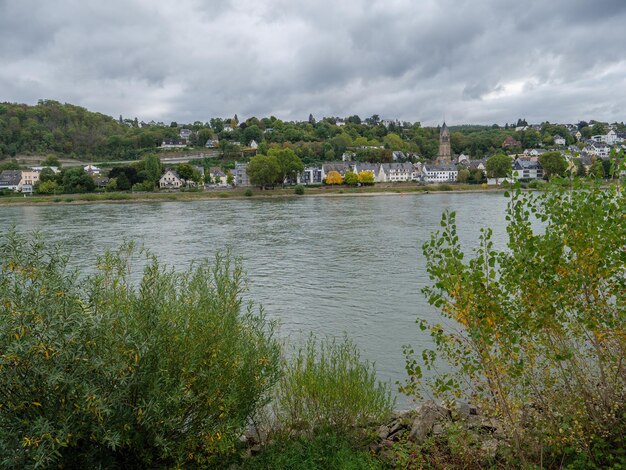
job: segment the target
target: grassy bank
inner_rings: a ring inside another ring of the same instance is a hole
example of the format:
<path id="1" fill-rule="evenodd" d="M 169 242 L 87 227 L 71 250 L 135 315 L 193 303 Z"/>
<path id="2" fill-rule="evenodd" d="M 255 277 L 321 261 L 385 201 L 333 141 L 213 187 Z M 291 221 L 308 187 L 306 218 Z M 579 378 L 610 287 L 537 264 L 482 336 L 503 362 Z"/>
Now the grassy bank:
<path id="1" fill-rule="evenodd" d="M 16 195 L 0 197 L 0 205 L 68 204 L 102 202 L 127 202 L 131 201 L 140 202 L 163 201 L 188 201 L 212 199 L 267 198 L 295 197 L 294 191 L 292 187 L 261 190 L 255 188 L 237 188 L 214 191 L 154 192 L 108 192 L 83 194 L 39 195 L 32 196 Z M 393 194 L 420 194 L 436 192 L 450 192 L 465 191 L 474 192 L 497 191 L 502 189 L 498 187 L 484 187 L 477 185 L 453 184 L 427 185 L 405 185 L 394 185 L 361 187 L 327 186 L 305 188 L 304 196 L 343 196 Z M 253 193 L 250 197 L 248 189 Z"/>

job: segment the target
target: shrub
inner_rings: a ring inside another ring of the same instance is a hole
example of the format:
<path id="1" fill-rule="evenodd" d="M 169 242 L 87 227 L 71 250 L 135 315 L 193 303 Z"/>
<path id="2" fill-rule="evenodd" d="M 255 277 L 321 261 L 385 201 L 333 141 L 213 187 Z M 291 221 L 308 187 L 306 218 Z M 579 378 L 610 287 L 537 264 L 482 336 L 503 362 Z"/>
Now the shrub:
<path id="1" fill-rule="evenodd" d="M 278 378 L 279 346 L 273 338 L 273 325 L 260 313 L 242 305 L 243 274 L 240 263 L 231 261 L 230 255 L 216 256 L 214 264 L 204 261 L 179 274 L 162 266 L 149 253 L 141 259 L 144 264 L 143 275 L 133 281 L 132 264 L 140 254 L 129 245 L 99 257 L 95 274 L 85 278 L 68 267 L 69 256 L 48 247 L 38 237 L 26 238 L 11 232 L 1 238 L 0 255 L 0 464 L 4 468 L 59 467 L 85 468 L 106 467 L 143 467 L 159 465 L 208 464 L 230 452 L 250 416 L 267 401 L 268 391 Z"/>
<path id="2" fill-rule="evenodd" d="M 391 410 L 393 403 L 387 385 L 377 382 L 372 363 L 361 360 L 359 351 L 353 343 L 346 338 L 340 341 L 326 339 L 318 342 L 312 335 L 304 346 L 300 347 L 286 366 L 277 388 L 276 410 L 279 427 L 285 430 L 301 432 L 311 432 L 317 429 L 329 429 L 345 434 L 356 426 L 363 425 L 373 420 L 383 420 Z"/>
<path id="3" fill-rule="evenodd" d="M 624 255 L 626 197 L 619 187 L 576 186 L 571 191 L 552 183 L 543 193 L 525 193 L 517 190 L 510 195 L 507 213 L 509 241 L 507 251 L 494 251 L 490 230 L 483 231 L 475 256 L 467 262 L 457 235 L 454 212 L 442 216 L 442 229 L 423 246 L 429 274 L 435 284 L 423 290 L 430 304 L 441 309 L 443 316 L 458 327 L 445 329 L 419 320 L 421 328 L 429 330 L 440 356 L 449 361 L 452 371 L 427 381 L 435 395 L 442 398 L 464 396 L 501 421 L 513 451 L 522 464 L 533 462 L 551 467 L 570 463 L 583 466 L 625 465 L 624 438 L 626 431 L 626 304 L 623 297 L 626 284 L 626 259 Z M 407 349 L 407 369 L 410 375 L 405 391 L 419 394 L 422 374 L 421 365 L 433 370 L 438 359 L 435 351 L 424 351 L 420 364 Z M 536 230 L 536 219 L 542 223 L 540 230 Z"/>
<path id="4" fill-rule="evenodd" d="M 303 195 L 305 191 L 305 189 L 303 185 L 296 185 L 294 189 L 294 193 L 298 195 Z"/>
<path id="5" fill-rule="evenodd" d="M 253 193 L 251 188 L 247 188 L 244 192 L 244 194 L 246 197 L 250 197 L 253 196 Z"/>

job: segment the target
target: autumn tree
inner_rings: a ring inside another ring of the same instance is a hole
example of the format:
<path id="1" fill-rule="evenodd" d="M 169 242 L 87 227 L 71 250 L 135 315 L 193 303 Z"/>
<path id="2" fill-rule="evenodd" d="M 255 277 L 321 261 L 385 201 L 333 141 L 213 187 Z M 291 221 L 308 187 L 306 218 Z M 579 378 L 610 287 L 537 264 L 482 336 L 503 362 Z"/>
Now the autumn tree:
<path id="1" fill-rule="evenodd" d="M 359 172 L 358 176 L 358 180 L 360 184 L 366 185 L 370 185 L 374 184 L 375 180 L 374 174 L 372 171 L 366 170 L 368 171 L 363 171 Z"/>
<path id="2" fill-rule="evenodd" d="M 343 179 L 340 173 L 334 170 L 329 172 L 326 176 L 326 184 L 331 185 L 338 185 L 343 183 Z"/>
<path id="3" fill-rule="evenodd" d="M 429 331 L 435 347 L 415 356 L 407 349 L 407 367 L 410 377 L 403 391 L 420 396 L 424 386 L 439 399 L 464 399 L 478 405 L 487 418 L 495 419 L 517 463 L 524 467 L 585 468 L 623 467 L 626 461 L 622 450 L 626 428 L 626 303 L 624 299 L 626 264 L 624 256 L 626 194 L 616 183 L 605 189 L 595 182 L 586 184 L 574 179 L 572 189 L 553 183 L 544 191 L 532 194 L 516 190 L 510 195 L 506 212 L 508 241 L 505 249 L 495 249 L 491 229 L 482 230 L 478 245 L 471 257 L 459 239 L 454 213 L 443 213 L 440 231 L 433 234 L 423 248 L 431 284 L 422 290 L 429 303 L 440 310 L 444 320 L 435 324 L 419 319 L 420 329 Z M 445 371 L 441 361 L 447 361 L 451 366 Z"/>

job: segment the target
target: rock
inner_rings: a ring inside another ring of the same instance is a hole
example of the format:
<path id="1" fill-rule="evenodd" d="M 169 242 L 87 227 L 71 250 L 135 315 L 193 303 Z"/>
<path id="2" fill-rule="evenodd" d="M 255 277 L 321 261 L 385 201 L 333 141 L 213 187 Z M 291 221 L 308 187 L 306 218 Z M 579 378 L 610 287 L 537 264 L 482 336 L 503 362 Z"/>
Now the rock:
<path id="1" fill-rule="evenodd" d="M 447 411 L 442 407 L 438 405 L 433 401 L 428 401 L 419 407 L 417 411 L 417 415 L 413 422 L 409 436 L 409 440 L 421 444 L 432 430 L 434 425 L 439 421 L 447 418 Z"/>
<path id="2" fill-rule="evenodd" d="M 485 458 L 490 459 L 494 459 L 496 456 L 499 444 L 498 439 L 488 439 L 484 441 L 481 445 L 481 452 Z"/>
<path id="3" fill-rule="evenodd" d="M 387 436 L 387 438 L 389 438 L 398 437 L 399 433 L 403 428 L 402 422 L 399 420 L 395 421 L 397 422 L 392 423 L 392 425 Z"/>
<path id="4" fill-rule="evenodd" d="M 381 439 L 385 439 L 389 436 L 390 432 L 390 430 L 388 426 L 382 425 L 384 426 L 379 427 L 378 431 L 378 435 L 380 438 Z"/>
<path id="5" fill-rule="evenodd" d="M 435 435 L 440 435 L 444 433 L 444 427 L 440 424 L 435 424 L 432 429 L 432 433 Z"/>

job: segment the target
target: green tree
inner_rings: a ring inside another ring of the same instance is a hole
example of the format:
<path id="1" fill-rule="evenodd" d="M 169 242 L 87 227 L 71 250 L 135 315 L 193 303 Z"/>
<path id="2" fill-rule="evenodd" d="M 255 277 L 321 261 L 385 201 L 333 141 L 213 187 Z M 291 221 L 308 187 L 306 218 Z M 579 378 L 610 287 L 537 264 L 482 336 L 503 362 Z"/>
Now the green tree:
<path id="1" fill-rule="evenodd" d="M 117 177 L 113 178 L 112 179 L 116 181 L 116 189 L 123 191 L 130 190 L 132 185 L 126 173 L 119 173 Z"/>
<path id="2" fill-rule="evenodd" d="M 283 185 L 288 179 L 295 183 L 298 174 L 302 173 L 304 170 L 304 166 L 300 158 L 296 155 L 294 151 L 289 148 L 282 148 L 280 149 L 269 149 L 268 155 L 276 158 L 280 168 L 280 175 L 279 180 Z"/>
<path id="3" fill-rule="evenodd" d="M 41 181 L 36 184 L 36 188 L 38 193 L 43 194 L 54 194 L 57 192 L 58 188 L 58 184 L 56 181 L 52 180 L 49 180 L 45 181 Z"/>
<path id="4" fill-rule="evenodd" d="M 61 166 L 60 160 L 57 157 L 53 156 L 48 156 L 42 161 L 41 165 L 43 166 L 50 167 L 55 167 L 60 168 Z"/>
<path id="5" fill-rule="evenodd" d="M 50 168 L 46 167 L 44 168 L 43 168 L 39 174 L 39 182 L 55 181 L 57 177 L 53 170 Z"/>
<path id="6" fill-rule="evenodd" d="M 465 168 L 461 168 L 458 173 L 457 180 L 460 183 L 466 183 L 469 181 L 470 175 L 470 171 Z"/>
<path id="7" fill-rule="evenodd" d="M 384 137 L 383 142 L 386 147 L 394 151 L 399 150 L 405 150 L 405 143 L 399 135 L 395 133 L 391 132 Z"/>
<path id="8" fill-rule="evenodd" d="M 243 139 L 247 146 L 254 140 L 258 143 L 262 140 L 263 134 L 260 128 L 256 125 L 247 126 L 243 132 Z"/>
<path id="9" fill-rule="evenodd" d="M 486 162 L 486 167 L 487 175 L 491 178 L 497 178 L 495 179 L 504 178 L 512 172 L 512 163 L 511 158 L 506 155 L 502 154 L 496 154 L 488 159 Z"/>
<path id="10" fill-rule="evenodd" d="M 176 172 L 180 177 L 186 181 L 192 181 L 194 176 L 194 172 L 195 170 L 193 166 L 192 166 L 188 163 L 180 163 L 176 168 Z"/>
<path id="11" fill-rule="evenodd" d="M 567 163 L 564 157 L 560 152 L 556 151 L 552 151 L 550 152 L 546 152 L 539 156 L 539 161 L 544 171 L 544 175 L 548 178 L 555 176 L 563 176 L 564 173 L 567 167 Z"/>
<path id="12" fill-rule="evenodd" d="M 345 184 L 352 186 L 355 186 L 359 183 L 359 179 L 357 174 L 353 172 L 349 171 L 350 172 L 346 172 L 344 179 Z"/>
<path id="13" fill-rule="evenodd" d="M 153 186 L 157 184 L 161 177 L 163 172 L 163 167 L 160 160 L 158 156 L 154 155 L 146 155 L 143 159 L 146 175 L 146 179 L 153 184 Z"/>
<path id="14" fill-rule="evenodd" d="M 281 181 L 282 174 L 280 165 L 276 156 L 272 155 L 267 156 L 259 155 L 252 158 L 247 166 L 247 173 L 252 184 L 258 186 L 263 189 L 274 186 L 277 182 Z"/>
<path id="15" fill-rule="evenodd" d="M 85 172 L 83 168 L 79 167 L 74 167 L 63 170 L 61 176 L 61 180 L 64 192 L 69 193 L 81 193 L 94 191 L 95 187 L 95 183 L 92 177 Z"/>
<path id="16" fill-rule="evenodd" d="M 584 186 L 575 180 L 572 191 L 554 183 L 540 193 L 526 193 L 518 190 L 511 194 L 507 210 L 507 247 L 501 251 L 495 249 L 490 230 L 483 230 L 474 255 L 470 257 L 458 237 L 454 213 L 444 213 L 441 223 L 442 228 L 423 247 L 432 284 L 423 291 L 429 302 L 440 310 L 446 320 L 436 325 L 420 320 L 420 327 L 430 332 L 437 351 L 423 351 L 418 359 L 407 350 L 407 369 L 411 376 L 404 391 L 418 394 L 424 384 L 440 399 L 461 397 L 478 405 L 485 416 L 496 418 L 518 463 L 530 466 L 552 462 L 555 466 L 583 468 L 622 467 L 626 462 L 623 452 L 626 404 L 626 304 L 623 300 L 626 265 L 623 248 L 626 231 L 622 212 L 626 204 L 626 193 L 615 184 L 605 189 L 595 183 Z M 438 371 L 423 384 L 423 368 Z M 451 363 L 448 373 L 442 373 L 441 360 Z"/>

